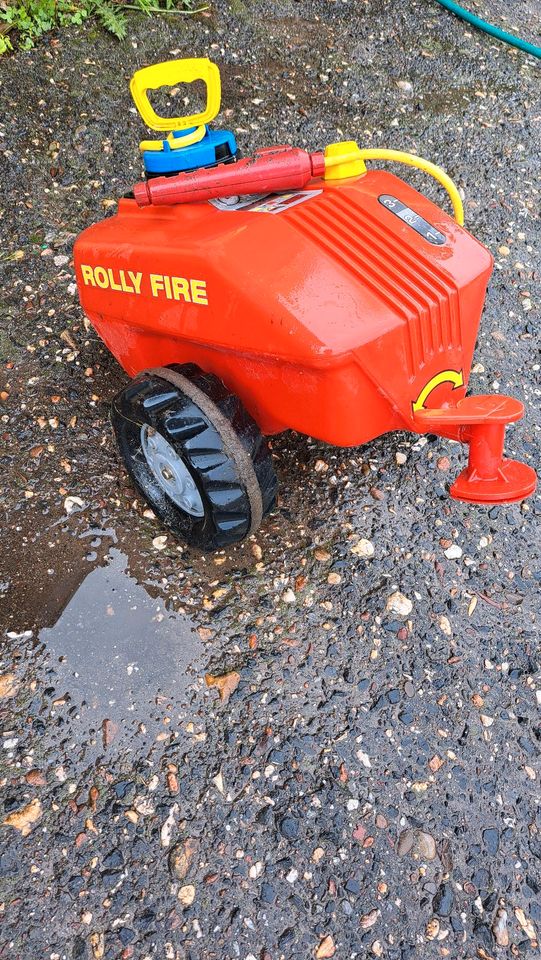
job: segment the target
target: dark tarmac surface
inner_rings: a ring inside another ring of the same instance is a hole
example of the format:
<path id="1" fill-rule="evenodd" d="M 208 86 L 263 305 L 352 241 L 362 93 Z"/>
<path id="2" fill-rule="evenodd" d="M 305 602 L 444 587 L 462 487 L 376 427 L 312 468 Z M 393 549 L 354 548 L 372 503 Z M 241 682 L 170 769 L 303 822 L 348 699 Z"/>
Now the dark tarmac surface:
<path id="1" fill-rule="evenodd" d="M 108 402 L 126 378 L 82 318 L 73 283 L 71 245 L 78 231 L 115 208 L 113 201 L 140 176 L 136 145 L 145 133 L 130 103 L 127 83 L 134 68 L 174 56 L 211 55 L 223 72 L 222 122 L 234 128 L 244 151 L 284 139 L 312 148 L 346 136 L 367 144 L 413 149 L 444 166 L 465 191 L 467 224 L 497 258 L 470 380 L 472 392 L 508 392 L 526 401 L 526 419 L 508 434 L 508 453 L 536 465 L 540 452 L 539 254 L 541 78 L 539 63 L 462 26 L 433 2 L 247 3 L 238 0 L 195 19 L 134 19 L 124 46 L 91 27 L 49 38 L 34 51 L 0 61 L 0 145 L 3 297 L 0 304 L 2 545 L 0 575 L 2 757 L 0 819 L 0 957 L 12 960 L 279 960 L 283 958 L 493 958 L 538 956 L 541 931 L 540 498 L 498 509 L 452 503 L 445 490 L 464 460 L 457 444 L 392 435 L 355 450 L 338 450 L 289 434 L 272 441 L 282 498 L 255 538 L 236 549 L 204 558 L 178 544 L 145 512 L 117 458 L 108 421 Z M 538 3 L 482 0 L 477 10 L 539 41 Z M 405 174 L 426 192 L 446 202 L 430 181 Z"/>

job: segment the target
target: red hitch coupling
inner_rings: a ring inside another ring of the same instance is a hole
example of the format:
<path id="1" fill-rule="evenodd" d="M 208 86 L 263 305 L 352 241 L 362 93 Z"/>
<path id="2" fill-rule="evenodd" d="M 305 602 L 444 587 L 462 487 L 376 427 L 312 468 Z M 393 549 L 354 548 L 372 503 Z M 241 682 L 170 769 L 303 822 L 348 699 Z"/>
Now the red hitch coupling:
<path id="1" fill-rule="evenodd" d="M 523 417 L 524 407 L 520 400 L 504 395 L 480 395 L 463 398 L 453 407 L 436 409 L 424 408 L 415 412 L 414 419 L 424 431 L 446 436 L 469 445 L 469 458 L 467 467 L 462 471 L 450 489 L 451 496 L 458 500 L 481 503 L 515 502 L 524 499 L 535 490 L 537 481 L 536 472 L 527 464 L 503 457 L 505 426 Z"/>
<path id="2" fill-rule="evenodd" d="M 320 152 L 310 154 L 299 148 L 288 146 L 275 146 L 260 150 L 252 157 L 245 158 L 233 164 L 222 164 L 217 167 L 200 169 L 167 177 L 160 177 L 137 183 L 133 189 L 135 200 L 140 207 L 151 205 L 168 205 L 193 202 L 246 194 L 265 193 L 304 188 L 313 177 L 322 177 L 325 169 L 324 155 Z"/>

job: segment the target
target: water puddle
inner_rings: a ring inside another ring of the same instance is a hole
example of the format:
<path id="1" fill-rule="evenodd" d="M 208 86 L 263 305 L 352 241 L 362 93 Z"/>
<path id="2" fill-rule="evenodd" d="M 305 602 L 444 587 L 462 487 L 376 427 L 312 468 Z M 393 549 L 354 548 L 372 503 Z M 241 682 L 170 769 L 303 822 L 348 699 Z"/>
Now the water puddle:
<path id="1" fill-rule="evenodd" d="M 192 686 L 201 669 L 196 663 L 203 653 L 203 646 L 189 618 L 168 612 L 161 601 L 152 599 L 144 588 L 126 571 L 128 560 L 119 550 L 112 548 L 109 554 L 109 563 L 90 572 L 80 585 L 53 626 L 40 631 L 39 638 L 45 645 L 52 670 L 51 683 L 55 689 L 53 706 L 58 725 L 82 760 L 123 749 L 136 749 L 145 743 L 174 734 L 182 711 L 196 694 Z"/>

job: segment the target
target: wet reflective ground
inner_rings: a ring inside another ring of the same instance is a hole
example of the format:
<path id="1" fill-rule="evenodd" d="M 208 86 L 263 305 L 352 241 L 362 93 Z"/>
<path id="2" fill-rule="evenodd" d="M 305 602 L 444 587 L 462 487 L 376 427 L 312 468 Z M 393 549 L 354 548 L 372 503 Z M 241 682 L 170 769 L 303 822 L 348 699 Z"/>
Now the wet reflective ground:
<path id="1" fill-rule="evenodd" d="M 160 704 L 173 700 L 179 706 L 186 703 L 189 689 L 201 666 L 202 644 L 189 618 L 180 614 L 168 613 L 162 602 L 152 600 L 144 588 L 126 572 L 126 557 L 113 548 L 106 566 L 96 568 L 87 575 L 53 626 L 40 631 L 38 637 L 44 645 L 53 674 L 59 723 L 69 735 L 70 746 L 80 763 L 95 763 L 110 746 L 109 757 L 139 754 L 164 728 Z"/>
<path id="2" fill-rule="evenodd" d="M 1 62 L 0 95 L 5 108 L 0 133 L 3 298 L 0 304 L 0 495 L 3 509 L 0 566 L 0 957 L 16 960 L 297 960 L 301 958 L 503 958 L 537 956 L 541 919 L 539 595 L 541 580 L 539 495 L 524 505 L 486 509 L 452 503 L 445 492 L 464 460 L 457 445 L 396 435 L 347 452 L 288 435 L 272 441 L 282 499 L 257 535 L 237 549 L 205 557 L 179 545 L 149 516 L 118 461 L 108 420 L 108 403 L 126 378 L 82 318 L 73 286 L 71 251 L 76 232 L 103 215 L 139 175 L 140 124 L 130 109 L 127 79 L 135 67 L 173 56 L 211 53 L 223 68 L 223 105 L 244 151 L 287 139 L 313 149 L 344 136 L 421 152 L 445 166 L 465 191 L 467 221 L 496 259 L 471 379 L 473 392 L 508 392 L 526 401 L 527 419 L 509 432 L 509 454 L 537 465 L 540 445 L 540 359 L 537 352 L 539 232 L 539 75 L 532 61 L 463 29 L 437 5 L 371 3 L 220 4 L 198 20 L 132 20 L 131 41 L 121 45 L 90 27 L 52 38 L 34 51 Z M 483 0 L 482 11 L 535 38 L 535 5 Z M 437 187 L 412 179 L 435 198 Z"/>

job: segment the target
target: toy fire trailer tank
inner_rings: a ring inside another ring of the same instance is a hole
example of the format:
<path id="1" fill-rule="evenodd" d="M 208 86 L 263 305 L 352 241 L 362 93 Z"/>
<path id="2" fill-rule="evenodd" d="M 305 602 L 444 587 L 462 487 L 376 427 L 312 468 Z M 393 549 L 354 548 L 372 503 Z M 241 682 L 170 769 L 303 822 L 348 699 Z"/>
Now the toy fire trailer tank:
<path id="1" fill-rule="evenodd" d="M 337 143 L 313 154 L 288 146 L 271 147 L 239 160 L 234 134 L 209 128 L 221 105 L 218 67 L 204 59 L 172 61 L 137 71 L 130 87 L 141 116 L 151 129 L 170 132 L 166 139 L 141 143 L 147 178 L 119 203 L 117 214 L 83 231 L 74 248 L 81 307 L 132 380 L 113 401 L 112 419 L 120 450 L 132 479 L 159 517 L 186 541 L 203 548 L 220 548 L 252 534 L 275 501 L 276 481 L 265 437 L 290 428 L 335 445 L 356 446 L 395 429 L 440 435 L 469 444 L 469 463 L 449 490 L 454 498 L 479 503 L 517 502 L 534 491 L 537 479 L 532 467 L 503 457 L 504 426 L 523 417 L 523 404 L 509 396 L 464 396 L 492 261 L 490 253 L 464 229 L 462 203 L 455 186 L 441 169 L 417 157 L 395 151 L 359 149 L 355 143 Z M 207 87 L 206 110 L 189 118 L 164 118 L 153 112 L 147 90 L 203 79 Z M 365 168 L 366 159 L 394 159 L 423 169 L 444 184 L 453 202 L 454 219 L 393 174 Z"/>

